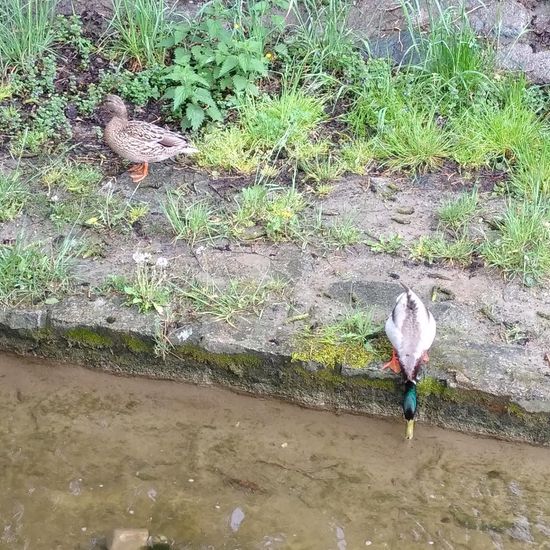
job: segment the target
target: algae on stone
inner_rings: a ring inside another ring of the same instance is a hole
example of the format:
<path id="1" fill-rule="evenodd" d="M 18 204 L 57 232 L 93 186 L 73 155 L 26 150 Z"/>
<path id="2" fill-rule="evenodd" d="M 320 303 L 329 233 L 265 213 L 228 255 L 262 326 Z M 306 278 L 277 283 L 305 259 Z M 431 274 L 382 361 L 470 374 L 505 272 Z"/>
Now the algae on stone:
<path id="1" fill-rule="evenodd" d="M 75 327 L 65 332 L 64 337 L 71 344 L 97 349 L 112 347 L 113 345 L 113 338 L 95 331 L 89 328 L 83 327 Z"/>

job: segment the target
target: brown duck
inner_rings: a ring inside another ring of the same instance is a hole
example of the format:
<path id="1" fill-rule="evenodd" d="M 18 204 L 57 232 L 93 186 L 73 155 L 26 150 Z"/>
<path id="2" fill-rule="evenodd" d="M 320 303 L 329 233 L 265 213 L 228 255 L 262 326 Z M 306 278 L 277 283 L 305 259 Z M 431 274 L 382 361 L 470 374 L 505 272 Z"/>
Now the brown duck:
<path id="1" fill-rule="evenodd" d="M 103 103 L 106 110 L 112 117 L 105 127 L 104 137 L 106 142 L 112 150 L 120 156 L 132 162 L 137 164 L 128 170 L 134 183 L 139 183 L 148 175 L 148 163 L 162 161 L 180 154 L 191 155 L 199 151 L 189 143 L 184 136 L 144 121 L 129 120 L 126 107 L 122 99 L 115 95 L 108 95 Z"/>

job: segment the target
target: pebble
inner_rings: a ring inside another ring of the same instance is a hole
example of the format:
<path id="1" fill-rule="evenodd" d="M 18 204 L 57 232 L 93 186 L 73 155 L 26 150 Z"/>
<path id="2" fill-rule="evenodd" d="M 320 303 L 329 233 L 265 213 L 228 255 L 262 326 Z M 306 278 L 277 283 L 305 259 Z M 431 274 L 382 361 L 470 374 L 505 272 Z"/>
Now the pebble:
<path id="1" fill-rule="evenodd" d="M 147 548 L 147 545 L 149 537 L 149 531 L 146 529 L 115 529 L 109 538 L 107 546 L 108 550 L 141 550 Z"/>

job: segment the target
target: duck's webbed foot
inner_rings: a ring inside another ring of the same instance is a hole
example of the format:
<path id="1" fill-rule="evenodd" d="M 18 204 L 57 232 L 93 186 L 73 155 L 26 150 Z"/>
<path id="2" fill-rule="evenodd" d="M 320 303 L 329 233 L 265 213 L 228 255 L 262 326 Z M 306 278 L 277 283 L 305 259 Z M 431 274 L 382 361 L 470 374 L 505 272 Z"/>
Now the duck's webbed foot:
<path id="1" fill-rule="evenodd" d="M 138 164 L 131 167 L 128 171 L 133 182 L 137 184 L 143 180 L 148 174 L 148 163 Z"/>
<path id="2" fill-rule="evenodd" d="M 389 368 L 395 373 L 397 374 L 401 372 L 401 368 L 399 362 L 395 348 L 394 348 L 392 352 L 392 357 L 390 361 L 383 365 L 382 370 Z"/>
<path id="3" fill-rule="evenodd" d="M 426 350 L 422 355 L 421 357 L 421 361 L 425 363 L 427 363 L 429 362 L 429 358 L 428 353 Z"/>

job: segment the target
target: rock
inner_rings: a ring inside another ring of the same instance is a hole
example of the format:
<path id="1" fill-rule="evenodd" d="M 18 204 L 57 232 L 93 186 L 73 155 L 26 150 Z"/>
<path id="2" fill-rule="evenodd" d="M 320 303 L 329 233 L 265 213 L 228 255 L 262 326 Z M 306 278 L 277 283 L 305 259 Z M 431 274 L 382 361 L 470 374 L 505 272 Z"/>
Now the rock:
<path id="1" fill-rule="evenodd" d="M 501 38 L 515 39 L 525 32 L 531 21 L 531 13 L 521 4 L 514 0 L 504 0 L 480 9 L 472 13 L 470 19 L 472 26 L 476 32 L 486 35 L 490 35 Z"/>
<path id="2" fill-rule="evenodd" d="M 8 326 L 11 330 L 26 331 L 33 331 L 41 329 L 46 326 L 47 318 L 47 312 L 44 310 L 32 310 L 0 309 L 0 325 Z"/>
<path id="3" fill-rule="evenodd" d="M 500 49 L 497 53 L 497 63 L 501 68 L 509 70 L 519 70 L 524 71 L 529 79 L 534 82 L 540 84 L 545 84 L 550 83 L 550 50 L 543 51 L 535 53 L 529 45 L 521 43 L 515 43 L 508 47 Z"/>
<path id="4" fill-rule="evenodd" d="M 108 541 L 108 550 L 143 550 L 148 547 L 149 531 L 146 529 L 115 529 Z"/>

